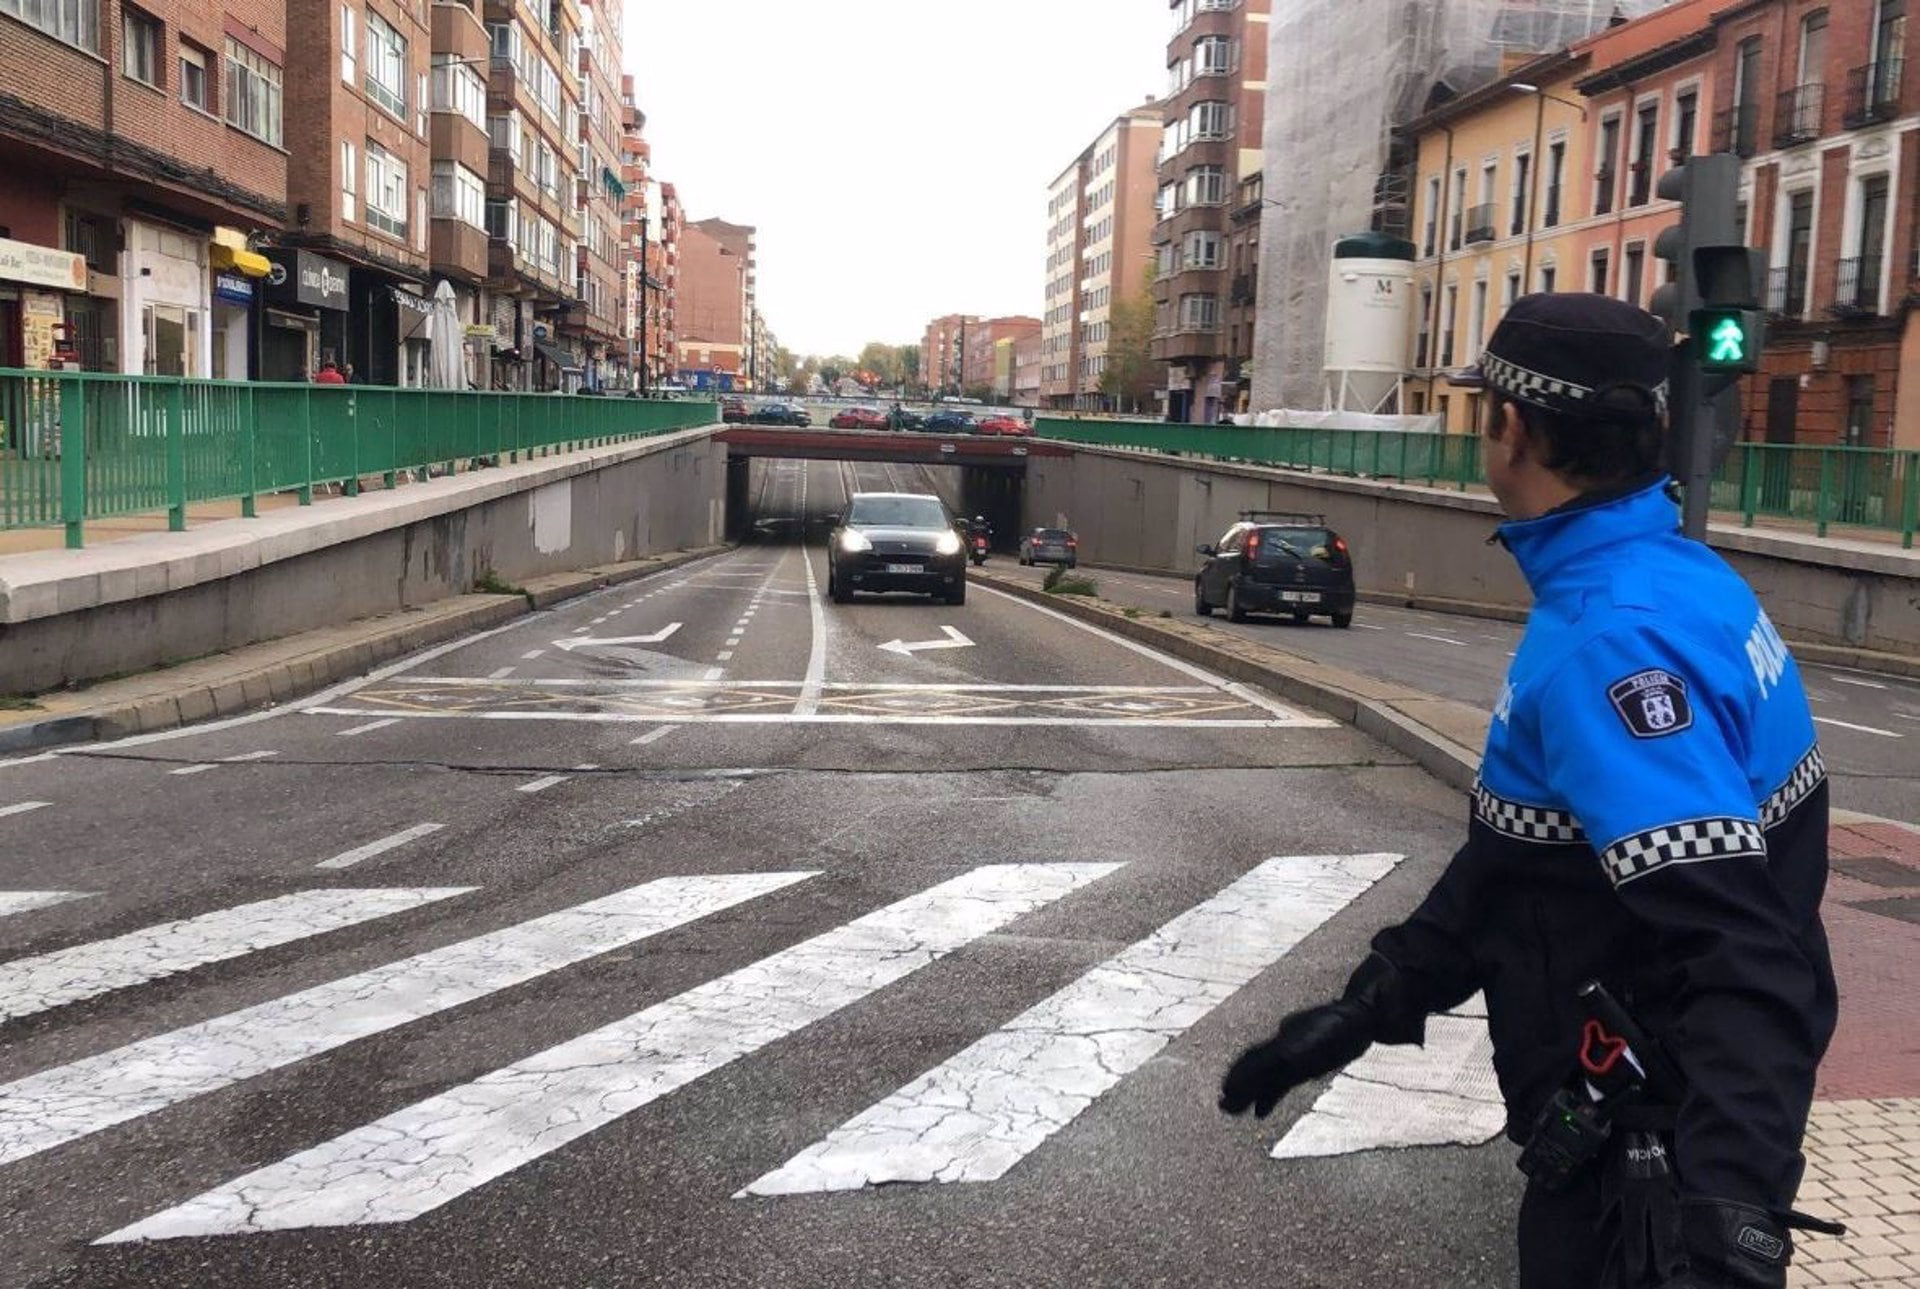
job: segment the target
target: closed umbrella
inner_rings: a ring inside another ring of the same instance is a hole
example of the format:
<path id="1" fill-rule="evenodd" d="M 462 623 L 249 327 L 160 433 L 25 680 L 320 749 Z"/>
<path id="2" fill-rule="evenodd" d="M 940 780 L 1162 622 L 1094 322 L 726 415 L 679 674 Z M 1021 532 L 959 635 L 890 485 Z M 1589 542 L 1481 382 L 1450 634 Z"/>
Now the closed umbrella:
<path id="1" fill-rule="evenodd" d="M 459 317 L 454 291 L 449 282 L 442 278 L 434 289 L 430 329 L 430 359 L 429 384 L 435 388 L 454 389 L 465 388 L 465 376 L 463 360 L 464 330 Z"/>

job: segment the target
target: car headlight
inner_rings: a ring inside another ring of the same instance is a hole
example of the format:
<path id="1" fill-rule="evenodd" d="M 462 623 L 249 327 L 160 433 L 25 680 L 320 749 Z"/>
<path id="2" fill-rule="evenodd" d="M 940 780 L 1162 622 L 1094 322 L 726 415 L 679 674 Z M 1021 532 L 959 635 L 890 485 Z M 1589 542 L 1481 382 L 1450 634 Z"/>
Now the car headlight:
<path id="1" fill-rule="evenodd" d="M 961 540 L 957 534 L 951 531 L 942 533 L 936 541 L 935 549 L 938 554 L 945 556 L 959 554 L 963 548 Z"/>
<path id="2" fill-rule="evenodd" d="M 859 553 L 872 551 L 872 543 L 867 537 L 856 529 L 849 528 L 842 531 L 839 540 L 841 550 L 845 553 Z"/>

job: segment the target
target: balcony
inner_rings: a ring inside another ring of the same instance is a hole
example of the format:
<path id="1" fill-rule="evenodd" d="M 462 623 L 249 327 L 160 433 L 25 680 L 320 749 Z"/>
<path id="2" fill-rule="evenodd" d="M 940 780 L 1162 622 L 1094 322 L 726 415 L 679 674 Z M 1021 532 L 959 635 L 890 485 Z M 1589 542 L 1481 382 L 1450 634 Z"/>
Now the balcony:
<path id="1" fill-rule="evenodd" d="M 1769 313 L 1780 318 L 1800 318 L 1806 313 L 1808 276 L 1806 264 L 1802 263 L 1770 269 L 1766 306 Z"/>
<path id="2" fill-rule="evenodd" d="M 1243 273 L 1232 278 L 1229 290 L 1227 302 L 1230 307 L 1245 307 L 1255 304 L 1257 300 L 1257 277 L 1250 273 Z"/>
<path id="3" fill-rule="evenodd" d="M 1712 152 L 1731 152 L 1744 159 L 1752 157 L 1758 150 L 1757 139 L 1758 105 L 1754 103 L 1742 103 L 1715 113 L 1712 134 Z"/>
<path id="4" fill-rule="evenodd" d="M 476 283 L 485 279 L 489 272 L 489 238 L 485 231 L 456 219 L 434 217 L 430 223 L 430 255 L 433 268 L 440 274 Z"/>
<path id="5" fill-rule="evenodd" d="M 1468 244 L 1485 243 L 1492 242 L 1495 238 L 1496 203 L 1486 202 L 1470 208 L 1466 211 L 1464 241 Z"/>
<path id="6" fill-rule="evenodd" d="M 1819 137 L 1822 124 L 1824 101 L 1824 84 L 1811 81 L 1783 92 L 1777 97 L 1773 141 L 1776 148 L 1786 148 L 1810 142 Z"/>
<path id="7" fill-rule="evenodd" d="M 1846 128 L 1856 128 L 1893 119 L 1898 116 L 1903 66 L 1903 59 L 1893 58 L 1856 67 L 1849 72 L 1843 123 Z"/>
<path id="8" fill-rule="evenodd" d="M 1835 294 L 1831 312 L 1840 317 L 1868 317 L 1880 313 L 1880 284 L 1883 262 L 1880 256 L 1862 256 L 1838 260 Z"/>
<path id="9" fill-rule="evenodd" d="M 1628 207 L 1639 207 L 1648 204 L 1652 190 L 1652 166 L 1650 160 L 1644 158 L 1629 164 Z"/>

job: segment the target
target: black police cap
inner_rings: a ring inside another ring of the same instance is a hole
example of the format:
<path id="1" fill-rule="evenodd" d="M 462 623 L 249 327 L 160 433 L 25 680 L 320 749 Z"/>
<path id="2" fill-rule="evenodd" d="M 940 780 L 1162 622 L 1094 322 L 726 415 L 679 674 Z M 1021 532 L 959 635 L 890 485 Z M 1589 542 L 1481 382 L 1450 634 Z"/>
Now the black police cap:
<path id="1" fill-rule="evenodd" d="M 1586 293 L 1537 293 L 1519 298 L 1508 310 L 1489 339 L 1477 365 L 1453 377 L 1454 385 L 1490 388 L 1511 399 L 1575 417 L 1618 415 L 1614 391 L 1638 392 L 1661 415 L 1666 411 L 1671 336 L 1666 324 L 1648 312 L 1608 296 Z"/>

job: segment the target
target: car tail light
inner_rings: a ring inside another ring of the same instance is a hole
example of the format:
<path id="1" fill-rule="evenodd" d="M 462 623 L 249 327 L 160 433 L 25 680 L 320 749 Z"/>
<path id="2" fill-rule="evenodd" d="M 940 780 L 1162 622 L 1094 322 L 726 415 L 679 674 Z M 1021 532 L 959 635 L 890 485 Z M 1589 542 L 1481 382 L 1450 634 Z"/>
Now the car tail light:
<path id="1" fill-rule="evenodd" d="M 1066 539 L 1065 545 L 1070 549 L 1077 549 L 1077 538 L 1070 537 Z"/>
<path id="2" fill-rule="evenodd" d="M 1260 546 L 1260 534 L 1256 531 L 1249 533 L 1246 543 L 1245 549 L 1248 560 L 1258 557 Z"/>
<path id="3" fill-rule="evenodd" d="M 1348 546 L 1343 538 L 1336 536 L 1332 544 L 1333 550 L 1341 554 L 1346 554 L 1348 550 Z"/>

